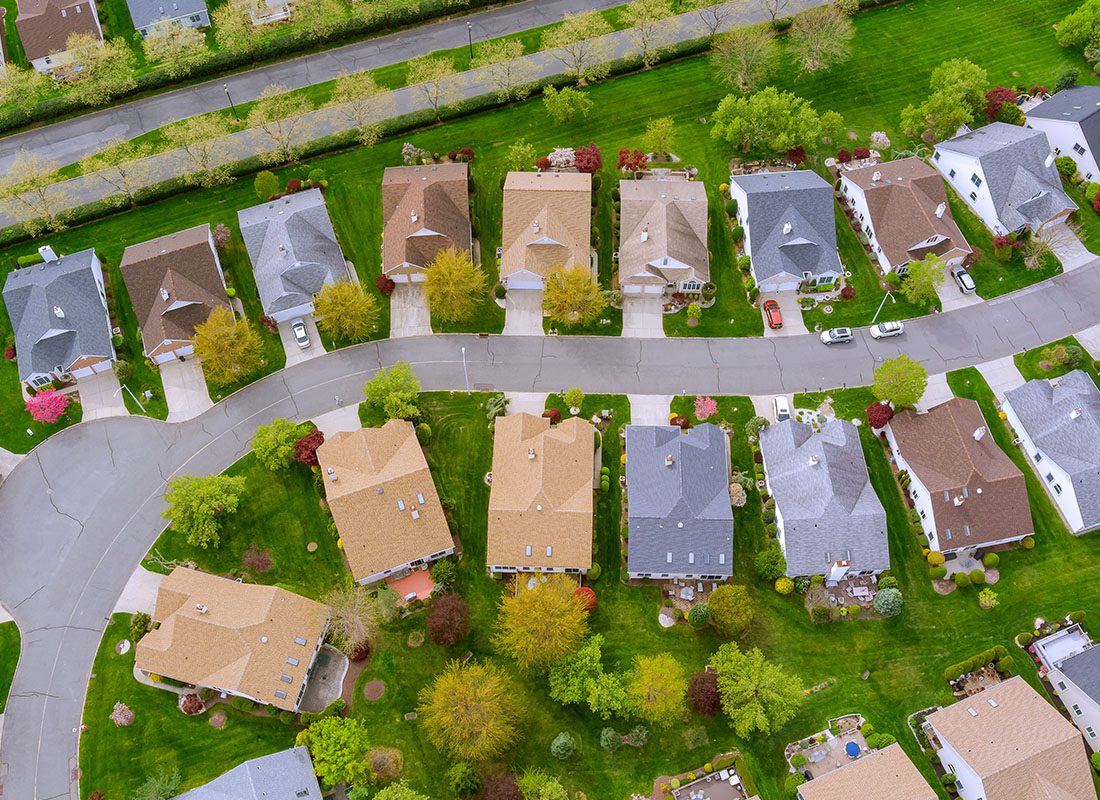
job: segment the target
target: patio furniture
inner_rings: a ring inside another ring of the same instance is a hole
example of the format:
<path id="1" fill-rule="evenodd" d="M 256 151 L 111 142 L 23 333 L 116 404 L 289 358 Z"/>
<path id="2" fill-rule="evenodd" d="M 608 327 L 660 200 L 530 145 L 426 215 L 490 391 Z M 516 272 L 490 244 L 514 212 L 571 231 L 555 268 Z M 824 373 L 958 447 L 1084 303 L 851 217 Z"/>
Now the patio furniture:
<path id="1" fill-rule="evenodd" d="M 726 781 L 729 777 L 729 769 L 722 769 L 719 774 L 719 780 Z"/>
<path id="2" fill-rule="evenodd" d="M 688 600 L 693 600 L 695 596 L 695 591 L 692 587 L 688 586 L 681 589 L 680 594 L 681 599 Z"/>

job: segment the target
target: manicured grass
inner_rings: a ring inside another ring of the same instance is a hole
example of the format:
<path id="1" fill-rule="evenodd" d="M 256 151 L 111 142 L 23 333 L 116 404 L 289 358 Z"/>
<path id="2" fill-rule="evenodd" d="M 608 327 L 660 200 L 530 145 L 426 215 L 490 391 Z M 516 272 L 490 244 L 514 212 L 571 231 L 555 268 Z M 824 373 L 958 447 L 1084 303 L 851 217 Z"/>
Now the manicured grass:
<path id="1" fill-rule="evenodd" d="M 193 561 L 200 569 L 212 573 L 245 578 L 251 582 L 279 585 L 297 593 L 316 598 L 350 578 L 337 538 L 329 527 L 331 516 L 321 506 L 321 498 L 314 487 L 315 477 L 311 470 L 297 463 L 276 473 L 267 470 L 250 454 L 227 470 L 227 474 L 245 477 L 245 490 L 237 512 L 225 519 L 219 547 L 205 549 L 189 546 L 181 535 L 169 529 L 160 536 L 143 563 L 147 569 L 163 573 L 170 573 L 173 564 Z M 270 569 L 260 572 L 248 567 L 242 558 L 249 549 L 267 551 L 274 563 Z M 315 552 L 309 553 L 306 546 L 313 541 L 318 545 Z"/>
<path id="2" fill-rule="evenodd" d="M 1094 253 L 1100 252 L 1100 214 L 1093 210 L 1092 205 L 1083 191 L 1088 182 L 1075 186 L 1063 178 L 1062 184 L 1065 191 L 1078 204 L 1079 210 L 1071 215 L 1071 222 L 1076 224 L 1079 229 L 1078 235 L 1085 247 Z"/>
<path id="3" fill-rule="evenodd" d="M 80 421 L 83 412 L 79 403 L 72 403 L 66 413 L 58 422 L 51 424 L 35 422 L 26 410 L 20 387 L 18 368 L 15 362 L 0 358 L 0 446 L 14 453 L 25 453 L 54 433 Z M 11 334 L 10 322 L 6 314 L 0 317 L 0 335 L 6 340 Z"/>
<path id="4" fill-rule="evenodd" d="M 249 716 L 222 704 L 217 707 L 228 716 L 223 727 L 215 729 L 208 723 L 210 711 L 197 717 L 186 717 L 178 710 L 176 694 L 135 682 L 133 675 L 135 655 L 133 647 L 124 655 L 115 654 L 116 643 L 129 638 L 130 614 L 114 614 L 108 624 L 95 660 L 84 706 L 83 722 L 87 729 L 80 735 L 80 796 L 86 797 L 94 791 L 102 791 L 106 797 L 130 798 L 147 778 L 179 769 L 183 790 L 205 783 L 243 761 L 291 747 L 298 729 L 262 712 Z M 134 723 L 120 728 L 108 719 L 116 702 L 125 703 L 134 713 Z"/>
<path id="5" fill-rule="evenodd" d="M 5 48 L 8 61 L 24 68 L 29 66 L 24 50 L 15 25 L 15 20 L 18 14 L 17 0 L 0 0 L 0 6 L 6 10 L 4 22 L 5 34 Z"/>
<path id="6" fill-rule="evenodd" d="M 1025 379 L 1046 379 L 1059 377 L 1075 369 L 1084 369 L 1096 382 L 1098 378 L 1095 363 L 1088 353 L 1075 337 L 1070 336 L 1031 350 L 1014 355 L 1014 363 Z M 1083 357 L 1080 365 L 1076 367 L 1065 365 L 1056 365 L 1048 362 L 1046 352 L 1048 348 L 1058 346 L 1075 347 L 1080 351 Z"/>
<path id="7" fill-rule="evenodd" d="M 128 5 L 125 0 L 101 0 L 97 5 L 97 9 L 105 38 L 118 39 L 124 41 L 134 54 L 135 62 L 135 73 L 139 74 L 149 71 L 143 50 L 141 37 L 137 34 Z"/>
<path id="8" fill-rule="evenodd" d="M 14 620 L 0 624 L 0 715 L 4 712 L 10 688 L 14 677 L 20 654 L 20 636 L 18 628 Z"/>

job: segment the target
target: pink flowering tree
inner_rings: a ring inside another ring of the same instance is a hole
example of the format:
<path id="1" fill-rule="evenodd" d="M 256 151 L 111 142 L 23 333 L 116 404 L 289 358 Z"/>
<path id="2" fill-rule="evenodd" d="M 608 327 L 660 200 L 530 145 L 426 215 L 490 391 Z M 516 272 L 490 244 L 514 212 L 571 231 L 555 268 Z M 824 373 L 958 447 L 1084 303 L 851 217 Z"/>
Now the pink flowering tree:
<path id="1" fill-rule="evenodd" d="M 55 389 L 46 389 L 40 391 L 28 398 L 26 402 L 26 409 L 34 420 L 38 422 L 50 424 L 56 423 L 64 414 L 71 403 L 69 396 L 58 393 Z"/>
<path id="2" fill-rule="evenodd" d="M 717 403 L 712 397 L 706 396 L 696 396 L 694 403 L 694 413 L 696 418 L 702 422 L 717 413 Z"/>

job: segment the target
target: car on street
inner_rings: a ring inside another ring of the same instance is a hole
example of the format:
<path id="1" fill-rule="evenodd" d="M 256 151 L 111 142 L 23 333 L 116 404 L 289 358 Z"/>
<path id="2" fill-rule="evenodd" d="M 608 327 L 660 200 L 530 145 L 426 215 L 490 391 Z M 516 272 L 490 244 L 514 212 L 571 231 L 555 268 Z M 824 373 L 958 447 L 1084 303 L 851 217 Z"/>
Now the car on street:
<path id="1" fill-rule="evenodd" d="M 310 347 L 310 339 L 303 318 L 297 318 L 291 321 L 291 329 L 296 343 L 303 349 Z"/>
<path id="2" fill-rule="evenodd" d="M 773 299 L 769 299 L 764 302 L 763 309 L 768 326 L 772 329 L 779 329 L 783 326 L 781 310 L 777 301 Z"/>
<path id="3" fill-rule="evenodd" d="M 840 328 L 834 328 L 823 331 L 820 336 L 822 342 L 827 345 L 838 343 L 844 343 L 853 341 L 853 333 L 850 328 L 842 327 Z"/>
<path id="4" fill-rule="evenodd" d="M 904 324 L 900 321 L 888 321 L 873 326 L 868 330 L 871 337 L 875 339 L 888 338 L 902 334 L 904 330 Z"/>
<path id="5" fill-rule="evenodd" d="M 775 396 L 774 401 L 775 422 L 781 422 L 790 419 L 790 409 L 786 396 Z"/>
<path id="6" fill-rule="evenodd" d="M 951 274 L 961 292 L 965 294 L 972 294 L 977 290 L 973 279 L 969 272 L 964 268 L 960 266 L 952 269 Z"/>

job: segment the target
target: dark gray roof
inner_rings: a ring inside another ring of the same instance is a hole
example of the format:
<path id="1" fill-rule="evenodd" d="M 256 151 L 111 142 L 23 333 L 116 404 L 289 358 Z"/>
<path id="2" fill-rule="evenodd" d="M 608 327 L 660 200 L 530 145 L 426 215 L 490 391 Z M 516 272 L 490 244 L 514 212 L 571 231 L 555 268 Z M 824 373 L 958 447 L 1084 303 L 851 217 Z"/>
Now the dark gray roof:
<path id="1" fill-rule="evenodd" d="M 1100 527 L 1100 392 L 1090 376 L 1082 370 L 1075 370 L 1053 381 L 1034 379 L 1017 388 L 1006 392 L 1006 398 L 1027 433 L 1044 454 L 1070 475 L 1085 528 Z"/>
<path id="2" fill-rule="evenodd" d="M 258 289 L 265 313 L 271 314 L 296 307 L 312 301 L 312 297 L 326 284 L 336 282 L 346 274 L 345 261 L 328 215 L 324 199 L 319 189 L 312 189 L 239 211 L 238 215 L 241 231 L 254 271 Z"/>
<path id="3" fill-rule="evenodd" d="M 1058 93 L 1025 114 L 1029 118 L 1036 118 L 1074 122 L 1078 124 L 1094 158 L 1100 159 L 1100 86 L 1084 85 L 1069 88 Z"/>
<path id="4" fill-rule="evenodd" d="M 782 522 L 788 576 L 801 576 L 827 573 L 832 563 L 850 559 L 852 571 L 880 571 L 890 568 L 886 513 L 870 482 L 857 430 L 850 422 L 834 419 L 824 424 L 817 434 L 808 424 L 790 420 L 769 426 L 761 433 L 761 445 L 769 486 Z"/>
<path id="5" fill-rule="evenodd" d="M 1026 224 L 1035 229 L 1066 209 L 1074 210 L 1078 207 L 1063 191 L 1060 178 L 1052 159 L 1048 166 L 1047 159 L 1053 153 L 1045 132 L 1000 122 L 995 122 L 938 144 L 937 149 L 963 154 L 979 160 L 999 219 L 1007 229 L 1014 230 Z"/>
<path id="6" fill-rule="evenodd" d="M 138 29 L 151 25 L 162 20 L 169 20 L 201 13 L 208 10 L 204 0 L 126 0 L 134 27 Z"/>
<path id="7" fill-rule="evenodd" d="M 743 189 L 747 197 L 746 220 L 753 267 L 758 283 L 775 275 L 788 274 L 801 279 L 803 271 L 818 274 L 842 271 L 837 251 L 832 187 L 811 170 L 731 175 L 731 180 Z"/>
<path id="8" fill-rule="evenodd" d="M 628 425 L 626 431 L 629 534 L 628 569 L 636 573 L 698 574 L 732 576 L 733 518 L 729 492 L 729 463 L 726 434 L 714 424 L 702 424 L 686 432 L 675 426 L 650 426 Z M 668 454 L 673 458 L 672 466 L 665 465 Z"/>
<path id="9" fill-rule="evenodd" d="M 16 270 L 8 274 L 3 291 L 3 298 L 15 335 L 19 374 L 23 381 L 32 375 L 49 373 L 60 366 L 63 371 L 81 356 L 114 358 L 110 327 L 96 276 L 100 269 L 93 248 L 61 257 L 57 262 L 48 262 Z"/>
<path id="10" fill-rule="evenodd" d="M 306 747 L 296 747 L 247 761 L 230 770 L 207 784 L 179 795 L 175 800 L 320 800 L 322 794 Z"/>
<path id="11" fill-rule="evenodd" d="M 1100 648 L 1094 645 L 1065 659 L 1058 664 L 1058 668 L 1077 686 L 1095 702 L 1100 704 Z"/>

